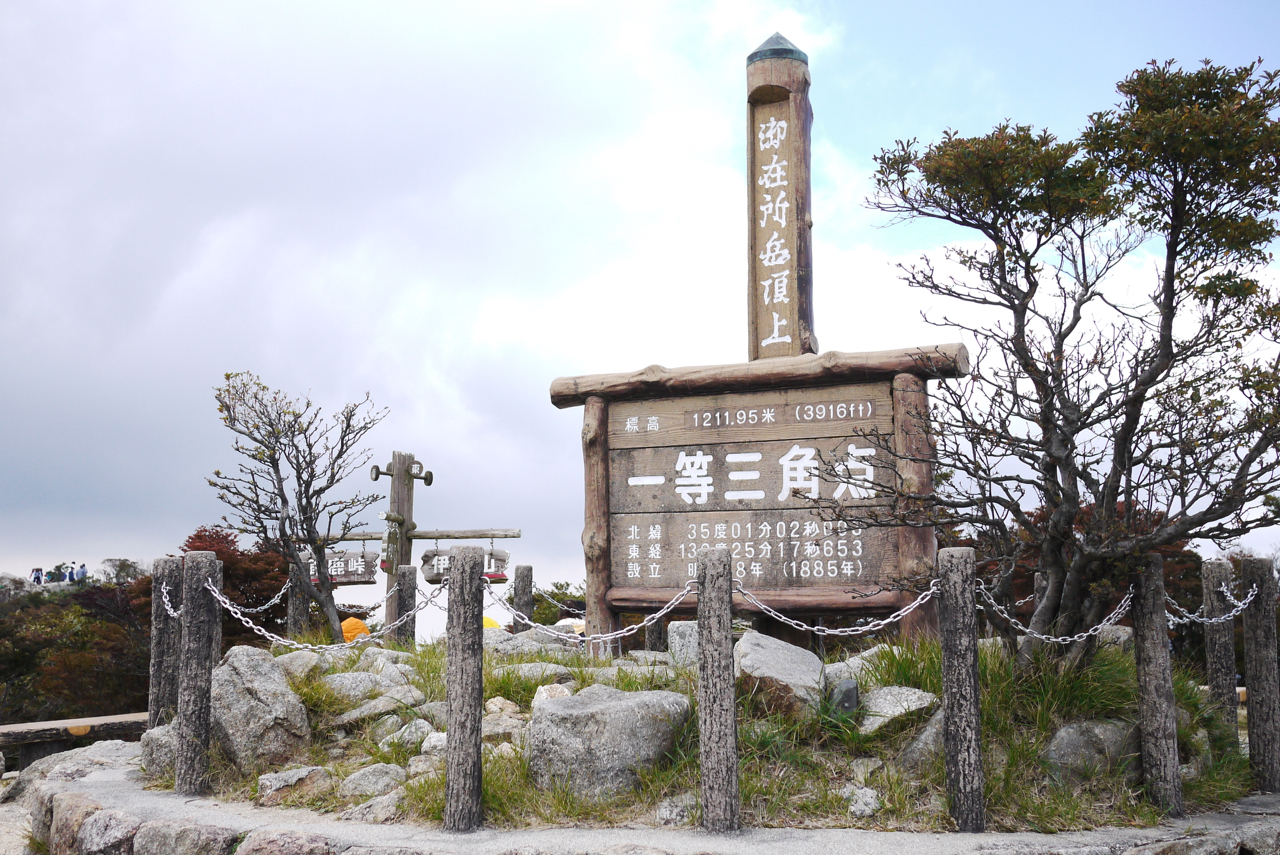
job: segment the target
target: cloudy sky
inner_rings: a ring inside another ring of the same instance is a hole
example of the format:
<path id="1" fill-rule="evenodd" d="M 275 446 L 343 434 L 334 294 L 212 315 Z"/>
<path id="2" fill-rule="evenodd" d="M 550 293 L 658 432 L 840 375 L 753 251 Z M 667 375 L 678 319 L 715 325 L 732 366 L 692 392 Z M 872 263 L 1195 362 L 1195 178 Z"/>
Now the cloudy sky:
<path id="1" fill-rule="evenodd" d="M 34 566 L 162 556 L 223 512 L 203 478 L 234 463 L 230 435 L 218 419 L 211 391 L 225 372 L 245 370 L 330 408 L 368 393 L 391 413 L 369 438 L 378 463 L 396 449 L 413 452 L 435 473 L 435 486 L 416 491 L 419 527 L 521 527 L 512 553 L 542 581 L 582 579 L 580 411 L 551 408 L 547 387 L 558 376 L 744 360 L 744 57 L 776 30 L 808 52 L 814 84 L 815 327 L 823 349 L 872 350 L 949 340 L 917 319 L 922 301 L 896 283 L 893 266 L 956 236 L 929 226 L 893 226 L 863 206 L 875 152 L 901 138 L 936 139 L 946 127 L 977 135 L 1006 117 L 1073 136 L 1091 112 L 1115 104 L 1114 83 L 1150 59 L 1280 62 L 1280 7 L 1273 2 L 881 3 L 787 2 L 352 2 L 43 0 L 0 4 L 0 402 L 0 572 L 24 575 Z M 1269 551 L 1280 532 L 1259 532 L 1252 544 Z"/>

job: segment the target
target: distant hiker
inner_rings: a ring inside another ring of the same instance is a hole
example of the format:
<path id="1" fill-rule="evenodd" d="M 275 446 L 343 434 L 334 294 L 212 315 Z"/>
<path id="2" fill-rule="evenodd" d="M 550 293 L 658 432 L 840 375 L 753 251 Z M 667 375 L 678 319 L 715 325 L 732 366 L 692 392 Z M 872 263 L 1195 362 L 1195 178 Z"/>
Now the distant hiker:
<path id="1" fill-rule="evenodd" d="M 74 579 L 77 585 L 84 585 L 86 579 L 88 574 L 86 567 L 82 562 L 79 567 L 75 572 Z"/>
<path id="2" fill-rule="evenodd" d="M 31 572 L 31 578 L 35 585 L 43 585 L 44 580 L 43 577 L 43 572 L 42 568 L 34 568 Z"/>

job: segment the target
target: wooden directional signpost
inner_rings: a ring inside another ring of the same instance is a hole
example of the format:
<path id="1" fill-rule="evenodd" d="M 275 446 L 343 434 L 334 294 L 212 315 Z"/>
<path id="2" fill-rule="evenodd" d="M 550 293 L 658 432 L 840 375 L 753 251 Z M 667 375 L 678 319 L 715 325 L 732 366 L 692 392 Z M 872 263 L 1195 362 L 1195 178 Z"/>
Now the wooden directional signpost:
<path id="1" fill-rule="evenodd" d="M 636 373 L 560 378 L 551 384 L 551 401 L 557 408 L 582 405 L 587 523 L 582 538 L 586 560 L 588 633 L 615 629 L 619 612 L 652 611 L 668 602 L 697 572 L 697 551 L 706 546 L 729 548 L 733 577 L 770 607 L 797 615 L 889 612 L 913 597 L 891 585 L 897 579 L 931 574 L 936 550 L 933 530 L 921 527 L 855 529 L 817 515 L 811 500 L 820 498 L 858 506 L 886 505 L 894 500 L 876 486 L 923 492 L 933 483 L 925 379 L 963 376 L 969 360 L 962 344 L 879 352 L 819 354 L 812 328 L 810 238 L 810 80 L 806 55 L 777 33 L 748 57 L 749 313 L 748 363 L 675 369 L 653 366 Z M 818 476 L 824 462 L 835 465 L 838 482 Z M 737 608 L 754 608 L 735 597 Z"/>

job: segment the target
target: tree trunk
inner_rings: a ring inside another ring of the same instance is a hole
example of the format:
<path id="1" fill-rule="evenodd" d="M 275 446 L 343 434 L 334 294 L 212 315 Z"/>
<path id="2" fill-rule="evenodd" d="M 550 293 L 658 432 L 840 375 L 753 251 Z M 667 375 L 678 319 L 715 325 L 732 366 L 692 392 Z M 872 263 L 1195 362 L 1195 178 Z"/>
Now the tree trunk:
<path id="1" fill-rule="evenodd" d="M 527 616 L 531 623 L 534 609 L 533 594 L 533 568 L 528 565 L 519 565 L 514 568 L 511 582 L 513 600 L 512 604 L 515 611 Z M 519 632 L 529 629 L 529 626 L 519 624 L 518 620 L 513 619 L 513 632 Z"/>
<path id="2" fill-rule="evenodd" d="M 1242 560 L 1242 580 L 1245 591 L 1257 584 L 1258 593 L 1243 614 L 1244 643 L 1247 696 L 1247 717 L 1250 764 L 1258 789 L 1264 792 L 1280 792 L 1280 674 L 1277 663 L 1277 642 L 1276 609 L 1277 585 L 1270 559 L 1246 558 Z"/>
<path id="3" fill-rule="evenodd" d="M 698 710 L 700 736 L 702 825 L 708 832 L 719 833 L 734 831 L 741 827 L 733 653 L 731 577 L 728 548 L 702 549 L 698 561 L 698 609 L 699 659 Z"/>
<path id="4" fill-rule="evenodd" d="M 152 579 L 152 616 L 148 729 L 173 722 L 177 712 L 181 634 L 182 626 L 180 618 L 171 617 L 165 607 L 161 586 L 167 586 L 169 602 L 174 611 L 180 611 L 182 604 L 182 560 L 177 558 L 162 558 L 154 561 Z"/>
<path id="5" fill-rule="evenodd" d="M 482 821 L 481 798 L 481 722 L 483 709 L 482 638 L 483 592 L 482 588 L 483 550 L 477 547 L 456 547 L 449 551 L 446 684 L 447 704 L 447 726 L 445 803 L 443 820 L 445 831 L 468 832 L 479 828 Z"/>
<path id="6" fill-rule="evenodd" d="M 1176 730 L 1177 724 L 1170 656 L 1163 576 L 1163 558 L 1155 553 L 1146 557 L 1146 566 L 1137 574 L 1132 612 L 1137 672 L 1139 723 L 1143 772 L 1148 798 L 1171 817 L 1184 816 Z"/>
<path id="7" fill-rule="evenodd" d="M 976 568 L 974 550 L 970 548 L 941 549 L 938 558 L 939 577 L 938 606 L 942 645 L 943 715 L 943 737 L 947 790 L 950 803 L 950 813 L 960 832 L 982 833 L 985 829 L 984 775 L 982 764 L 976 605 L 975 598 Z"/>
<path id="8" fill-rule="evenodd" d="M 175 768 L 175 793 L 181 795 L 205 795 L 211 790 L 208 772 L 211 722 L 211 675 L 215 662 L 215 628 L 220 625 L 219 607 L 204 583 L 220 578 L 221 566 L 213 552 L 190 552 L 185 557 L 183 576 L 183 609 Z"/>
<path id="9" fill-rule="evenodd" d="M 1237 675 L 1234 640 L 1235 621 L 1204 625 L 1206 668 L 1211 700 L 1219 707 L 1224 721 L 1234 735 L 1237 728 L 1239 700 L 1236 689 Z M 1222 587 L 1230 588 L 1233 574 L 1230 563 L 1223 559 L 1209 559 L 1202 564 L 1202 598 L 1205 616 L 1209 618 L 1221 617 L 1231 610 Z M 1233 738 L 1231 742 L 1231 750 L 1238 750 L 1238 740 Z"/>

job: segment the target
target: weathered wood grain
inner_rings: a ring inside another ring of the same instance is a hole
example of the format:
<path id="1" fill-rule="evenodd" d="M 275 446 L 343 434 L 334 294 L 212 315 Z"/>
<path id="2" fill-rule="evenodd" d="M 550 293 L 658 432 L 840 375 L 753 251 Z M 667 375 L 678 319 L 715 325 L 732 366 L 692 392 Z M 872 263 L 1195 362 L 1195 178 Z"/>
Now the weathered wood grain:
<path id="1" fill-rule="evenodd" d="M 929 379 L 967 376 L 970 367 L 967 347 L 957 343 L 875 352 L 846 353 L 835 351 L 727 365 L 700 366 L 670 369 L 656 365 L 631 373 L 603 374 L 558 378 L 552 382 L 550 392 L 551 403 L 558 408 L 584 405 L 589 397 L 599 397 L 611 402 L 654 398 L 759 391 L 791 386 L 819 386 L 890 380 L 904 372 Z"/>
<path id="2" fill-rule="evenodd" d="M 446 675 L 447 727 L 445 799 L 443 824 L 446 831 L 467 832 L 479 828 L 483 820 L 481 800 L 482 770 L 481 745 L 481 723 L 483 712 L 482 632 L 483 604 L 482 574 L 484 562 L 484 551 L 477 547 L 454 547 L 450 552 L 450 572 L 448 582 L 447 649 Z"/>
<path id="3" fill-rule="evenodd" d="M 603 398 L 593 397 L 585 403 L 582 436 L 584 463 L 584 527 L 582 538 L 586 567 L 586 599 L 585 618 L 587 634 L 608 633 L 617 628 L 618 621 L 615 613 L 610 610 L 606 597 L 610 584 L 609 474 L 608 435 L 608 404 Z"/>
<path id="4" fill-rule="evenodd" d="M 1234 637 L 1235 621 L 1204 624 L 1206 670 L 1211 699 L 1223 712 L 1223 719 L 1228 722 L 1236 722 L 1239 703 L 1236 687 L 1236 666 Z M 1202 599 L 1206 618 L 1220 617 L 1232 609 L 1220 587 L 1225 586 L 1230 590 L 1233 574 L 1230 562 L 1224 559 L 1208 559 L 1202 564 Z M 1229 740 L 1228 750 L 1238 750 L 1237 740 Z"/>
<path id="5" fill-rule="evenodd" d="M 183 599 L 181 652 L 175 766 L 175 793 L 182 795 L 203 795 L 210 792 L 209 763 L 211 724 L 211 674 L 219 652 L 215 645 L 220 641 L 221 609 L 206 586 L 206 580 L 221 587 L 221 565 L 213 552 L 190 552 L 185 555 L 183 571 Z"/>
<path id="6" fill-rule="evenodd" d="M 1277 633 L 1276 616 L 1277 584 L 1270 559 L 1244 558 L 1241 563 L 1242 588 L 1247 591 L 1254 585 L 1258 585 L 1258 593 L 1243 613 L 1245 676 L 1247 688 L 1247 718 L 1250 765 L 1257 788 L 1264 792 L 1280 792 L 1280 674 L 1277 663 Z"/>
<path id="7" fill-rule="evenodd" d="M 514 610 L 531 618 L 534 610 L 533 591 L 533 568 L 529 565 L 517 565 L 514 569 L 511 582 L 513 599 L 512 603 Z M 529 628 L 522 625 L 517 625 L 512 627 L 516 633 Z"/>
<path id="8" fill-rule="evenodd" d="M 417 604 L 418 584 L 417 568 L 412 565 L 403 565 L 398 568 L 395 578 L 398 588 L 395 597 L 397 615 L 405 615 L 412 611 Z M 399 644 L 411 645 L 416 642 L 417 615 L 407 620 L 395 630 L 394 637 Z"/>
<path id="9" fill-rule="evenodd" d="M 173 720 L 177 713 L 181 630 L 180 618 L 173 618 L 165 607 L 161 586 L 166 586 L 170 604 L 175 612 L 180 612 L 182 601 L 182 560 L 178 558 L 161 558 L 153 561 L 152 588 L 152 608 L 150 673 L 148 707 L 149 711 L 148 727 L 152 728 L 167 724 Z"/>
<path id="10" fill-rule="evenodd" d="M 733 645 L 731 586 L 732 582 L 728 550 L 720 548 L 702 550 L 698 559 L 698 584 L 700 595 L 698 605 L 699 658 L 698 721 L 700 735 L 702 826 L 708 831 L 719 833 L 737 830 L 741 825 Z"/>
<path id="11" fill-rule="evenodd" d="M 384 590 L 390 591 L 397 581 L 396 566 L 412 564 L 412 540 L 407 534 L 415 528 L 413 517 L 413 500 L 414 480 L 410 471 L 416 457 L 412 454 L 393 450 L 389 471 L 393 474 L 389 500 L 389 512 L 402 516 L 403 522 L 398 529 L 395 566 L 388 568 Z M 385 608 L 385 618 L 388 623 L 394 622 L 400 615 L 398 597 L 388 597 Z"/>
<path id="12" fill-rule="evenodd" d="M 118 715 L 0 725 L 0 747 L 89 737 L 95 739 L 125 739 L 139 735 L 149 729 L 149 712 Z"/>
<path id="13" fill-rule="evenodd" d="M 910 373 L 896 375 L 893 382 L 894 448 L 899 457 L 896 467 L 902 490 L 927 496 L 933 492 L 933 470 L 934 446 L 930 434 L 927 389 L 925 381 Z M 937 548 L 934 529 L 927 526 L 902 526 L 897 529 L 898 547 L 898 563 L 896 574 L 899 578 L 926 577 L 933 575 Z M 901 624 L 902 633 L 909 638 L 938 633 L 938 624 L 935 605 L 931 601 L 906 617 Z M 910 511 L 909 502 L 903 500 L 898 510 L 905 513 Z M 903 596 L 903 606 L 910 600 Z"/>
<path id="14" fill-rule="evenodd" d="M 976 575 L 975 553 L 972 548 L 943 549 L 938 557 L 938 613 L 942 638 L 943 737 L 946 784 L 950 805 L 949 809 L 958 831 L 978 833 L 985 831 L 984 771 L 982 763 L 977 630 L 975 593 Z"/>
<path id="15" fill-rule="evenodd" d="M 1168 636 L 1162 556 L 1150 554 L 1135 581 L 1132 611 L 1138 691 L 1138 719 L 1144 782 L 1148 798 L 1172 817 L 1184 816 L 1181 779 L 1177 746 L 1177 724 Z"/>

